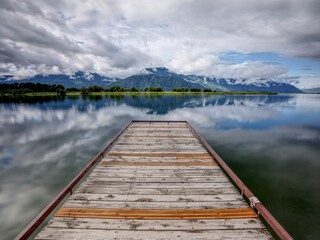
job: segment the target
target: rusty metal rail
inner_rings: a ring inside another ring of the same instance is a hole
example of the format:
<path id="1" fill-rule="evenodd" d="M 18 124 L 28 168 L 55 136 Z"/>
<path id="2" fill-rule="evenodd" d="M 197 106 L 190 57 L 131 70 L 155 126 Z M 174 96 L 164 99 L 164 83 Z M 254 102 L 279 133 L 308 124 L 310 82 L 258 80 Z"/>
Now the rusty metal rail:
<path id="1" fill-rule="evenodd" d="M 64 189 L 41 211 L 26 228 L 23 229 L 20 233 L 15 239 L 19 239 L 24 240 L 28 239 L 43 222 L 56 208 L 65 198 L 68 194 L 72 194 L 73 190 L 83 179 L 90 170 L 99 162 L 112 146 L 116 143 L 118 139 L 126 130 L 132 123 L 143 122 L 150 122 L 150 124 L 154 122 L 166 122 L 168 123 L 173 122 L 178 123 L 176 122 L 186 123 L 189 128 L 195 135 L 208 151 L 214 158 L 222 169 L 233 182 L 236 186 L 241 192 L 242 196 L 247 198 L 250 202 L 251 207 L 257 211 L 258 213 L 266 222 L 274 232 L 280 239 L 287 240 L 293 239 L 264 206 L 245 185 L 228 166 L 222 159 L 212 148 L 202 136 L 186 121 L 179 121 L 157 120 L 132 120 L 120 131 L 110 143 L 89 162 L 86 166 Z"/>

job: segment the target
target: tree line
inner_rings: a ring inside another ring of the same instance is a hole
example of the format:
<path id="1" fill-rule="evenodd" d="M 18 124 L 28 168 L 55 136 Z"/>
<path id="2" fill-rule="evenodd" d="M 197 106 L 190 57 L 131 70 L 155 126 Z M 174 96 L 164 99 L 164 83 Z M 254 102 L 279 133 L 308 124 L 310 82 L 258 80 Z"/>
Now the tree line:
<path id="1" fill-rule="evenodd" d="M 54 85 L 56 84 L 50 85 L 46 84 L 34 83 L 26 82 L 28 83 L 16 83 L 8 84 L 4 83 L 0 84 L 0 94 L 11 94 L 16 95 L 29 93 L 36 92 L 55 92 L 59 95 L 65 95 L 65 87 L 62 85 Z"/>
<path id="2" fill-rule="evenodd" d="M 109 88 L 105 88 L 96 85 L 87 87 L 79 88 L 72 87 L 70 88 L 66 88 L 62 85 L 57 85 L 53 84 L 53 85 L 37 83 L 33 83 L 27 82 L 29 83 L 16 83 L 8 84 L 4 83 L 0 84 L 0 94 L 11 94 L 16 95 L 29 93 L 36 92 L 54 92 L 60 95 L 64 95 L 68 92 L 79 92 L 83 95 L 86 95 L 92 92 L 165 92 L 161 87 L 150 87 L 142 89 L 138 89 L 133 87 L 127 89 L 119 86 L 114 86 Z M 176 92 L 213 92 L 213 90 L 207 88 L 202 90 L 197 88 L 190 88 L 192 89 L 184 88 L 175 88 L 171 91 Z"/>

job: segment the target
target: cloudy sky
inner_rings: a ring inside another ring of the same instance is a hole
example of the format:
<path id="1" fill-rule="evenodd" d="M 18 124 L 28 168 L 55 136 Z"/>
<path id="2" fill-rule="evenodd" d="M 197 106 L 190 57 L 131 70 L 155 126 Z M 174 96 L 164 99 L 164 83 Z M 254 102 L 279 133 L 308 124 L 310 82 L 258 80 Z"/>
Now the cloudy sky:
<path id="1" fill-rule="evenodd" d="M 106 0 L 102 1 L 58 0 L 53 1 L 29 0 L 0 0 L 0 75 L 13 74 L 17 79 L 37 74 L 62 73 L 71 74 L 78 70 L 96 72 L 108 76 L 124 77 L 138 72 L 147 67 L 163 66 L 180 73 L 202 74 L 207 76 L 255 79 L 263 77 L 292 82 L 299 87 L 320 87 L 320 0 L 271 0 L 267 1 L 249 0 L 134 0 Z"/>

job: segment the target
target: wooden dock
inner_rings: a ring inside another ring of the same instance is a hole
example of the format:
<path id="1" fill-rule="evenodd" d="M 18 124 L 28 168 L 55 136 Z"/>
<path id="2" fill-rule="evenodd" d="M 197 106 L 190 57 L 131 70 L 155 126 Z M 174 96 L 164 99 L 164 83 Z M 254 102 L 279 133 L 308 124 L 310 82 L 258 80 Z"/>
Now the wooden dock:
<path id="1" fill-rule="evenodd" d="M 37 240 L 53 239 L 171 239 L 274 239 L 258 217 L 257 213 L 247 203 L 226 175 L 216 160 L 186 122 L 139 122 L 132 122 L 118 138 L 78 188 L 58 210 L 50 221 L 36 237 Z"/>

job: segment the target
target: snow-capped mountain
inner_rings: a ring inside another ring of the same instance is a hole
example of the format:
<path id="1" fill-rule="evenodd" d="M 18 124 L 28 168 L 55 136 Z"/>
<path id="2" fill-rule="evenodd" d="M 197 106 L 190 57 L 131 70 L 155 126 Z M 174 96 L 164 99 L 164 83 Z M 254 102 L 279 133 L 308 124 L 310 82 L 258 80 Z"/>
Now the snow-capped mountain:
<path id="1" fill-rule="evenodd" d="M 302 92 L 301 90 L 292 85 L 287 83 L 264 79 L 259 79 L 255 81 L 244 79 L 230 79 L 209 77 L 193 75 L 187 75 L 176 73 L 164 67 L 160 67 L 156 68 L 147 68 L 136 74 L 123 79 L 106 77 L 96 73 L 87 73 L 80 71 L 70 76 L 61 74 L 53 75 L 39 75 L 21 80 L 10 80 L 10 76 L 0 77 L 0 82 L 11 83 L 19 81 L 20 82 L 27 82 L 51 84 L 60 84 L 66 87 L 78 87 L 76 88 L 86 87 L 94 85 L 105 87 L 120 86 L 127 89 L 133 87 L 143 90 L 143 89 L 151 87 L 160 87 L 168 91 L 177 88 L 195 88 L 202 89 L 209 88 L 216 91 L 231 91 L 254 92 L 288 92 L 297 93 Z"/>
<path id="2" fill-rule="evenodd" d="M 178 74 L 163 67 L 158 68 L 147 68 L 139 73 L 137 74 L 110 84 L 110 86 L 120 86 L 124 88 L 129 88 L 134 87 L 138 89 L 142 89 L 150 87 L 160 87 L 166 90 L 171 90 L 175 88 L 197 88 L 201 89 L 208 88 L 218 91 L 242 91 L 257 92 L 261 91 L 268 92 L 293 92 L 297 93 L 302 91 L 291 84 L 269 80 L 261 79 L 254 82 L 245 79 L 239 80 L 235 79 L 213 78 L 203 76 Z"/>

